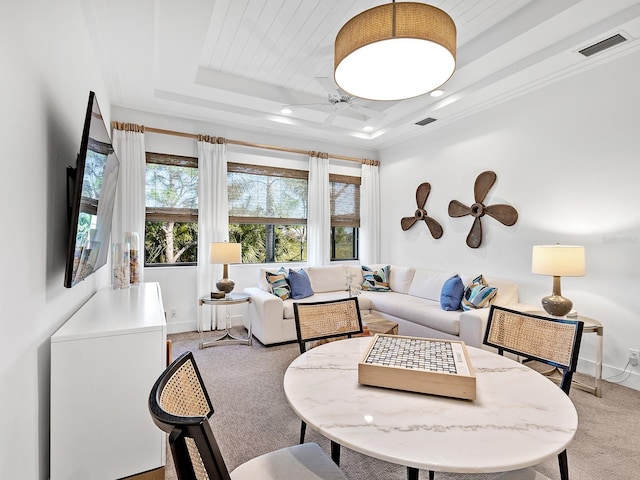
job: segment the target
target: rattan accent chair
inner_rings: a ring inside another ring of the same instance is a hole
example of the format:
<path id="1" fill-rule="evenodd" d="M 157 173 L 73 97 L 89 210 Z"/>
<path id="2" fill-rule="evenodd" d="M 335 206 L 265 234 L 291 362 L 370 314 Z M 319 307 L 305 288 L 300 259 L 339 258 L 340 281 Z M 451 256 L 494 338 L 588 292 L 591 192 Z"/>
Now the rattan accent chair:
<path id="1" fill-rule="evenodd" d="M 363 328 L 357 296 L 343 299 L 327 301 L 304 303 L 294 303 L 294 313 L 298 344 L 301 353 L 305 353 L 307 342 L 317 341 L 345 336 L 350 337 L 354 334 L 363 333 Z M 335 463 L 339 465 L 340 455 L 340 445 L 331 440 L 331 456 Z M 306 428 L 306 423 L 302 420 L 300 434 L 300 444 L 304 443 Z"/>
<path id="2" fill-rule="evenodd" d="M 239 466 L 229 473 L 208 420 L 214 411 L 192 353 L 186 352 L 176 359 L 159 377 L 152 388 L 149 399 L 149 410 L 154 423 L 162 430 L 169 434 L 169 441 L 177 474 L 179 480 L 334 480 L 347 480 L 337 465 L 333 463 L 317 444 L 311 443 L 285 448 L 259 456 Z"/>
<path id="3" fill-rule="evenodd" d="M 304 303 L 294 303 L 294 314 L 298 341 L 301 353 L 306 352 L 306 343 L 309 342 L 345 336 L 350 337 L 354 334 L 362 333 L 363 329 L 357 296 L 343 299 L 327 301 Z"/>
<path id="4" fill-rule="evenodd" d="M 559 386 L 568 396 L 570 389 L 573 375 L 576 370 L 583 328 L 583 322 L 564 318 L 551 318 L 525 312 L 516 311 L 497 306 L 492 306 L 489 315 L 483 343 L 487 345 L 498 349 L 498 353 L 502 355 L 505 351 L 523 357 L 527 360 L 534 360 L 557 368 L 563 374 Z M 512 472 L 508 472 L 500 476 L 496 480 L 525 480 L 547 478 L 530 468 Z M 561 479 L 569 480 L 568 469 L 567 453 L 565 449 L 558 455 Z"/>

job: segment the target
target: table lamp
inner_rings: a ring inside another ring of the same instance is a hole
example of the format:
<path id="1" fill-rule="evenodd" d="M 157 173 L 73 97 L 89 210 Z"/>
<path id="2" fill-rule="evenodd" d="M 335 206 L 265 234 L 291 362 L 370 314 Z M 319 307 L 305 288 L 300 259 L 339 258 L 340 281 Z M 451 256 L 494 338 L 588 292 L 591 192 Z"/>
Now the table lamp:
<path id="1" fill-rule="evenodd" d="M 553 276 L 553 294 L 542 299 L 542 304 L 545 311 L 552 316 L 566 316 L 571 310 L 573 305 L 571 300 L 561 295 L 560 277 L 565 276 L 585 276 L 585 250 L 583 246 L 560 245 L 539 245 L 533 246 L 532 259 L 532 273 Z"/>
<path id="2" fill-rule="evenodd" d="M 216 283 L 218 290 L 228 295 L 234 288 L 234 282 L 228 278 L 228 263 L 241 263 L 242 259 L 240 243 L 218 242 L 210 243 L 209 261 L 213 264 L 223 264 L 223 278 Z"/>

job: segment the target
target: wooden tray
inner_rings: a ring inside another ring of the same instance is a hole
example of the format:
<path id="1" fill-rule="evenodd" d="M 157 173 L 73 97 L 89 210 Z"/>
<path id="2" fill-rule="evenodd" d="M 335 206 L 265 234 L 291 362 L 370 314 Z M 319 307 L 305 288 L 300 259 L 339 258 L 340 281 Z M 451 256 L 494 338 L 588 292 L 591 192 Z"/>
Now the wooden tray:
<path id="1" fill-rule="evenodd" d="M 472 400 L 476 399 L 476 378 L 464 342 L 448 340 L 416 337 L 376 334 L 373 338 L 369 347 L 358 364 L 358 380 L 359 384 Z"/>

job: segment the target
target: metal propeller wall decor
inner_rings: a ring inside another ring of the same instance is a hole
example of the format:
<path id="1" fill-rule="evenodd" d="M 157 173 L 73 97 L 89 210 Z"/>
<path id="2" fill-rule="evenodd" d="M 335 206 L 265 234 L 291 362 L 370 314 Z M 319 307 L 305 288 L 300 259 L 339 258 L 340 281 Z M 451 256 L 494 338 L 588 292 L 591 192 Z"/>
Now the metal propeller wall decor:
<path id="1" fill-rule="evenodd" d="M 454 199 L 449 203 L 448 212 L 451 217 L 459 217 L 470 215 L 474 217 L 474 221 L 466 240 L 467 245 L 471 248 L 478 248 L 482 241 L 482 230 L 481 217 L 487 214 L 506 226 L 512 226 L 517 222 L 518 214 L 515 208 L 507 204 L 484 205 L 484 200 L 490 189 L 497 179 L 495 172 L 491 171 L 485 171 L 478 175 L 475 181 L 474 188 L 474 195 L 475 203 L 469 207 Z"/>
<path id="2" fill-rule="evenodd" d="M 424 208 L 432 186 L 426 182 L 419 185 L 416 190 L 416 199 L 417 209 L 415 212 L 413 217 L 403 217 L 401 220 L 401 227 L 403 231 L 405 231 L 412 227 L 417 221 L 422 220 L 425 222 L 433 238 L 438 239 L 442 236 L 443 232 L 442 225 L 434 219 L 428 216 L 426 211 Z"/>

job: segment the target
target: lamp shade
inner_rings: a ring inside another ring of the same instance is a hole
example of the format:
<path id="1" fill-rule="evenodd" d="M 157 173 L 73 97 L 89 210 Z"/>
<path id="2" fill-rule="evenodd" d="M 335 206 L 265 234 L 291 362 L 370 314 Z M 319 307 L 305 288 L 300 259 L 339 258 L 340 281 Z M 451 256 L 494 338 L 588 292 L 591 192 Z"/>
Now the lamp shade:
<path id="1" fill-rule="evenodd" d="M 221 264 L 240 263 L 242 260 L 241 243 L 217 242 L 210 243 L 209 262 L 213 264 Z"/>
<path id="2" fill-rule="evenodd" d="M 560 245 L 540 245 L 533 246 L 532 259 L 532 273 L 546 275 L 563 277 L 568 276 L 584 276 L 586 267 L 585 260 L 585 250 L 583 246 Z"/>
<path id="3" fill-rule="evenodd" d="M 412 2 L 394 2 L 369 9 L 355 16 L 344 25 L 336 37 L 334 52 L 334 71 L 336 84 L 350 95 L 371 100 L 399 100 L 413 97 L 427 93 L 439 87 L 449 79 L 455 70 L 456 56 L 456 27 L 450 16 L 442 10 L 427 4 Z"/>

